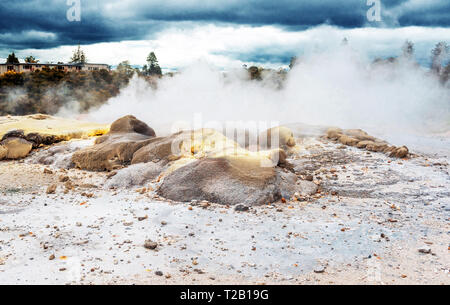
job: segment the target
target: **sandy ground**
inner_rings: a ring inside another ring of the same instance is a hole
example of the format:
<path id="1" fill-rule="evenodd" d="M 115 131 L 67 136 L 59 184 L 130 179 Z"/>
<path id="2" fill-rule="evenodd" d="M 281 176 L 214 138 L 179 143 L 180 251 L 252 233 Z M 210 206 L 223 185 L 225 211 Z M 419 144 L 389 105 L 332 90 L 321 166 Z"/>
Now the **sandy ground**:
<path id="1" fill-rule="evenodd" d="M 149 183 L 145 192 L 140 187 L 112 190 L 107 187 L 107 173 L 92 173 L 74 169 L 62 170 L 54 165 L 32 164 L 33 155 L 24 160 L 0 162 L 0 284 L 450 284 L 450 262 L 449 249 L 450 183 L 448 156 L 419 155 L 409 160 L 391 159 L 382 154 L 347 148 L 315 138 L 302 140 L 305 148 L 291 160 L 298 174 L 303 176 L 311 174 L 322 189 L 316 196 L 302 200 L 250 208 L 249 212 L 239 212 L 230 207 L 212 204 L 170 202 L 155 195 L 156 182 Z M 64 183 L 59 181 L 61 176 L 67 176 L 76 188 L 65 192 Z M 146 249 L 143 244 L 149 239 L 159 244 L 155 250 Z M 56 194 L 45 194 L 50 184 L 58 184 Z M 419 253 L 421 247 L 430 247 L 430 253 Z M 75 145 L 89 145 L 88 140 Z M 48 168 L 52 173 L 43 173 Z"/>

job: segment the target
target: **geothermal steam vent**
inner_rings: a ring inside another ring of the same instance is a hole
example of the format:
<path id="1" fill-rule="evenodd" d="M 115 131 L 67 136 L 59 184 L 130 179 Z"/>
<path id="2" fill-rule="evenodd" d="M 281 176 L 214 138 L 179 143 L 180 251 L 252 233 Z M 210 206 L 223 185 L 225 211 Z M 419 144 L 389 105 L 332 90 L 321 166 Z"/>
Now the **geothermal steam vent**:
<path id="1" fill-rule="evenodd" d="M 271 203 L 284 198 L 292 198 L 296 192 L 306 195 L 314 194 L 318 188 L 313 182 L 299 180 L 286 161 L 286 157 L 295 144 L 292 133 L 288 128 L 280 127 L 266 131 L 265 136 L 269 138 L 275 131 L 279 136 L 279 147 L 255 152 L 246 149 L 217 131 L 210 129 L 203 129 L 192 131 L 182 131 L 166 137 L 157 137 L 153 129 L 132 116 L 125 116 L 112 123 L 109 133 L 98 138 L 93 146 L 75 152 L 71 159 L 77 168 L 94 171 L 108 171 L 122 169 L 117 176 L 124 170 L 138 171 L 140 176 L 150 181 L 155 178 L 160 182 L 157 192 L 160 196 L 177 201 L 206 200 L 215 203 L 237 205 L 237 204 L 256 205 Z"/>

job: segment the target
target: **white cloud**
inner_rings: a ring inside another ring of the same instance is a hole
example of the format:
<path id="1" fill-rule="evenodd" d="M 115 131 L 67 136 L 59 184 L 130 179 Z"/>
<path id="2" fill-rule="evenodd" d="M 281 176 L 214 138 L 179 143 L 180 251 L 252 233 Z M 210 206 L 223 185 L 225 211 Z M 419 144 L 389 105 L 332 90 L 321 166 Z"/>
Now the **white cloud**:
<path id="1" fill-rule="evenodd" d="M 366 28 L 344 29 L 325 25 L 316 27 L 303 31 L 289 31 L 273 26 L 261 26 L 257 27 L 245 26 L 215 25 L 194 25 L 190 23 L 174 23 L 170 27 L 147 40 L 101 43 L 83 46 L 90 62 L 99 62 L 115 65 L 124 60 L 128 60 L 135 65 L 145 65 L 145 58 L 150 51 L 155 51 L 162 67 L 171 69 L 186 66 L 193 62 L 201 59 L 220 67 L 232 67 L 241 66 L 243 62 L 235 58 L 237 54 L 256 54 L 260 52 L 279 54 L 303 54 L 322 49 L 333 48 L 340 44 L 343 38 L 348 37 L 351 47 L 370 57 L 377 56 L 394 56 L 400 54 L 401 46 L 407 38 L 416 43 L 417 57 L 422 60 L 428 59 L 431 48 L 439 41 L 450 41 L 450 28 L 408 27 L 390 29 L 386 28 Z M 68 61 L 75 46 L 62 46 L 57 48 L 48 50 L 41 50 L 31 49 L 18 52 L 20 57 L 25 57 L 31 54 L 45 62 Z M 264 62 L 264 66 L 280 66 L 279 62 Z M 46 33 L 35 33 L 41 37 Z"/>

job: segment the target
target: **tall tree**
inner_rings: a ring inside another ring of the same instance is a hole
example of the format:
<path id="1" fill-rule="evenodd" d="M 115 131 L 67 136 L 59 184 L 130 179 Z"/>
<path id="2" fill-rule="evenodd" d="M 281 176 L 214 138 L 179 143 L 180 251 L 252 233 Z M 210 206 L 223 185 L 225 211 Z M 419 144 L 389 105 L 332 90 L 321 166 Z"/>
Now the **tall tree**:
<path id="1" fill-rule="evenodd" d="M 442 63 L 448 58 L 450 49 L 446 42 L 439 42 L 432 51 L 432 61 L 431 70 L 438 74 L 440 74 L 442 66 Z"/>
<path id="2" fill-rule="evenodd" d="M 402 47 L 403 56 L 408 59 L 412 58 L 415 49 L 414 48 L 414 43 L 408 40 L 406 40 Z"/>
<path id="3" fill-rule="evenodd" d="M 82 51 L 80 45 L 78 45 L 77 49 L 74 51 L 70 62 L 73 63 L 86 63 L 87 61 L 87 59 L 83 50 Z"/>
<path id="4" fill-rule="evenodd" d="M 147 59 L 148 67 L 147 74 L 152 75 L 162 75 L 162 72 L 160 67 L 156 56 L 154 52 L 152 52 L 148 55 Z"/>
<path id="5" fill-rule="evenodd" d="M 37 59 L 33 56 L 29 56 L 25 58 L 25 62 L 28 63 L 39 63 L 39 60 L 35 60 Z"/>
<path id="6" fill-rule="evenodd" d="M 293 56 L 292 58 L 291 56 L 289 67 L 291 69 L 296 65 L 298 60 L 297 56 Z"/>
<path id="7" fill-rule="evenodd" d="M 11 64 L 18 64 L 20 63 L 14 52 L 8 56 L 6 63 Z"/>

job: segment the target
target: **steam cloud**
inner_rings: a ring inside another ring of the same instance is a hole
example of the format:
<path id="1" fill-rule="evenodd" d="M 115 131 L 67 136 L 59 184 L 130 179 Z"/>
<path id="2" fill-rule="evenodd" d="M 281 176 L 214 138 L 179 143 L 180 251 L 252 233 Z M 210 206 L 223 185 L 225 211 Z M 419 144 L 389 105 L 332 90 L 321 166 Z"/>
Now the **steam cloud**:
<path id="1" fill-rule="evenodd" d="M 126 114 L 132 114 L 155 128 L 158 133 L 166 132 L 172 123 L 179 120 L 191 122 L 196 114 L 201 114 L 203 121 L 277 121 L 284 124 L 301 122 L 314 125 L 337 126 L 344 128 L 361 128 L 374 131 L 419 132 L 448 132 L 450 125 L 449 103 L 450 99 L 450 89 L 439 83 L 438 79 L 426 69 L 405 58 L 400 57 L 395 64 L 372 65 L 370 60 L 359 54 L 346 45 L 332 51 L 320 52 L 304 55 L 289 73 L 281 89 L 277 89 L 273 82 L 274 76 L 270 75 L 259 81 L 249 81 L 245 70 L 232 70 L 224 74 L 203 62 L 198 62 L 173 77 L 166 77 L 159 81 L 157 89 L 153 89 L 142 79 L 135 77 L 119 96 L 112 98 L 105 104 L 88 115 L 89 119 L 102 122 L 110 122 Z"/>

